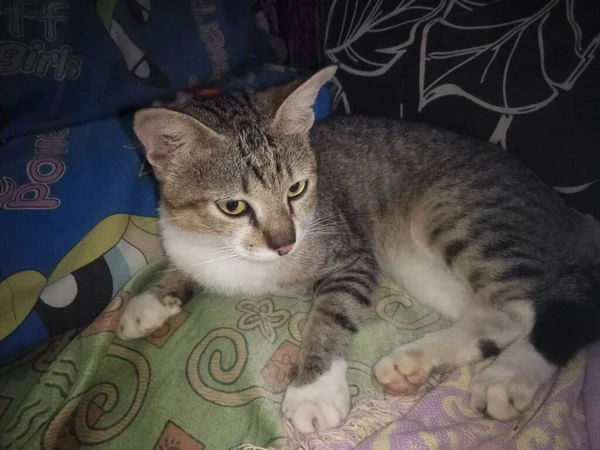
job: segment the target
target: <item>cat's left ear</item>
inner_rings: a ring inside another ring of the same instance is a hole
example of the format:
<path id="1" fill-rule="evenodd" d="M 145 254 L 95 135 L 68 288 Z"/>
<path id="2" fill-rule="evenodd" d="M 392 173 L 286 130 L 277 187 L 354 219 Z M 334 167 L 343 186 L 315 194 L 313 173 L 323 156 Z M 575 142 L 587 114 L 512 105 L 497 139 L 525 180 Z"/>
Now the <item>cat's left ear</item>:
<path id="1" fill-rule="evenodd" d="M 267 93 L 267 95 L 271 95 L 271 100 L 278 106 L 275 113 L 273 121 L 273 126 L 279 131 L 286 134 L 307 134 L 314 122 L 314 114 L 313 107 L 319 91 L 324 84 L 331 79 L 337 70 L 337 66 L 328 66 L 318 72 L 302 83 L 295 82 Z"/>
<path id="2" fill-rule="evenodd" d="M 146 108 L 135 113 L 133 126 L 135 133 L 145 149 L 147 160 L 159 171 L 167 165 L 174 154 L 190 151 L 194 148 L 208 150 L 216 145 L 222 139 L 219 134 L 187 114 L 163 108 Z"/>

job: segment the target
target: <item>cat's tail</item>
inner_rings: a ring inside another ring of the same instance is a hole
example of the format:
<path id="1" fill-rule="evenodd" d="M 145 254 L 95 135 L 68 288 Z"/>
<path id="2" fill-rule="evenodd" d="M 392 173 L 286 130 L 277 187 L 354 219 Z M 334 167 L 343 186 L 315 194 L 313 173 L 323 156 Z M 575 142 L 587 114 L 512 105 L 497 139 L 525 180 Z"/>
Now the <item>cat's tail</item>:
<path id="1" fill-rule="evenodd" d="M 562 262 L 554 283 L 535 300 L 536 316 L 534 328 L 530 339 L 538 351 L 550 362 L 562 367 L 579 351 L 591 343 L 600 339 L 600 224 L 590 219 L 584 225 L 582 232 L 578 237 L 579 244 L 572 249 L 574 258 Z"/>

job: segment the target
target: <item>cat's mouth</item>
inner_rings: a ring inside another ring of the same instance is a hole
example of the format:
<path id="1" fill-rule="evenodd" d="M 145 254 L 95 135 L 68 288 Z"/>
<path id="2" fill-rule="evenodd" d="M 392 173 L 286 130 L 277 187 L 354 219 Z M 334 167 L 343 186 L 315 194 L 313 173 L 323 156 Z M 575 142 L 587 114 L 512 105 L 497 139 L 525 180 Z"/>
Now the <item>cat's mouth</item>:
<path id="1" fill-rule="evenodd" d="M 295 242 L 294 244 L 290 244 L 276 249 L 272 249 L 267 247 L 258 247 L 242 248 L 238 249 L 238 254 L 244 259 L 257 262 L 271 262 L 285 259 L 294 253 L 299 243 Z"/>
<path id="2" fill-rule="evenodd" d="M 244 236 L 234 240 L 233 245 L 237 254 L 244 260 L 256 262 L 273 262 L 286 260 L 291 256 L 298 252 L 304 240 L 306 234 L 305 230 L 296 228 L 292 239 L 268 239 L 263 242 L 258 242 L 253 239 L 249 239 Z"/>

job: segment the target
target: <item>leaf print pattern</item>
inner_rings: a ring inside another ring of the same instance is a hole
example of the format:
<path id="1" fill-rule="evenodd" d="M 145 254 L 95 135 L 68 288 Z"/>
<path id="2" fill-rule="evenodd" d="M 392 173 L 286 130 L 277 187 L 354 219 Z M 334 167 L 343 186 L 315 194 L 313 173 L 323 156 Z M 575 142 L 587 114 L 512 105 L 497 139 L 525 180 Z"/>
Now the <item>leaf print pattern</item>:
<path id="1" fill-rule="evenodd" d="M 427 121 L 455 131 L 489 141 L 516 153 L 580 212 L 600 218 L 599 194 L 600 158 L 592 149 L 600 146 L 600 135 L 596 128 L 600 115 L 593 101 L 600 93 L 597 81 L 600 70 L 598 51 L 600 44 L 600 2 L 578 0 L 329 0 L 324 29 L 324 50 L 329 60 L 340 67 L 332 84 L 333 106 L 338 113 L 380 115 Z"/>
<path id="2" fill-rule="evenodd" d="M 572 34 L 577 35 L 579 28 L 573 17 L 564 14 L 564 9 L 572 10 L 574 0 L 529 0 L 527 16 L 522 10 L 507 11 L 502 2 L 496 2 L 480 9 L 481 14 L 465 16 L 448 11 L 444 16 L 433 20 L 425 26 L 421 47 L 420 68 L 420 90 L 421 96 L 419 109 L 423 109 L 429 103 L 443 96 L 450 95 L 462 96 L 487 109 L 503 114 L 525 114 L 544 107 L 558 95 L 559 89 L 569 90 L 587 65 L 600 41 L 600 34 L 585 49 L 581 49 L 581 39 L 575 39 L 569 73 L 564 80 L 555 80 L 550 77 L 548 70 L 555 63 L 546 57 L 548 49 L 544 39 L 544 30 L 549 20 L 554 23 L 562 19 L 567 21 L 572 28 Z M 457 42 L 469 44 L 463 48 L 454 47 Z M 527 63 L 518 55 L 528 54 Z M 455 44 L 445 49 L 443 42 Z"/>
<path id="3" fill-rule="evenodd" d="M 383 74 L 406 52 L 406 48 L 414 43 L 418 26 L 438 14 L 445 2 L 441 0 L 401 0 L 389 11 L 390 2 L 386 3 L 382 0 L 352 1 L 334 1 L 329 13 L 325 39 L 326 54 L 332 62 L 338 63 L 343 70 L 361 76 L 373 77 Z M 379 47 L 378 42 L 387 42 L 385 35 L 392 35 L 396 41 L 392 46 Z M 331 19 L 340 15 L 338 9 L 343 10 L 344 21 L 339 22 Z"/>

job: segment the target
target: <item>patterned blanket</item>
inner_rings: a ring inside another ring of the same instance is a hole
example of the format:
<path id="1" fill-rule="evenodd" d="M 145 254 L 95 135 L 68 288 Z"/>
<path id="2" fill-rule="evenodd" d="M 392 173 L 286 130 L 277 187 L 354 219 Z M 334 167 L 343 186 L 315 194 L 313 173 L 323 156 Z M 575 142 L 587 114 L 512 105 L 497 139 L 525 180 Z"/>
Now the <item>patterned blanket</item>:
<path id="1" fill-rule="evenodd" d="M 401 342 L 407 342 L 446 325 L 442 319 L 407 296 L 402 290 L 385 280 L 381 281 L 374 317 L 358 335 L 352 349 L 348 375 L 355 406 L 343 427 L 318 435 L 300 435 L 281 419 L 279 408 L 301 341 L 301 331 L 312 303 L 308 298 L 223 298 L 212 295 L 197 295 L 182 312 L 146 339 L 125 342 L 116 339 L 114 332 L 125 303 L 150 283 L 164 266 L 159 259 L 144 268 L 116 295 L 104 313 L 78 335 L 68 334 L 0 368 L 0 449 L 174 450 L 280 448 L 327 449 L 398 449 L 469 448 L 572 449 L 587 448 L 581 394 L 585 357 L 579 357 L 548 386 L 532 411 L 521 421 L 502 424 L 481 417 L 469 410 L 467 388 L 476 367 L 462 367 L 444 380 L 432 379 L 422 392 L 410 398 L 387 398 L 373 389 L 370 369 L 382 354 Z M 152 223 L 144 224 L 148 232 L 142 242 L 147 253 L 161 254 Z"/>

